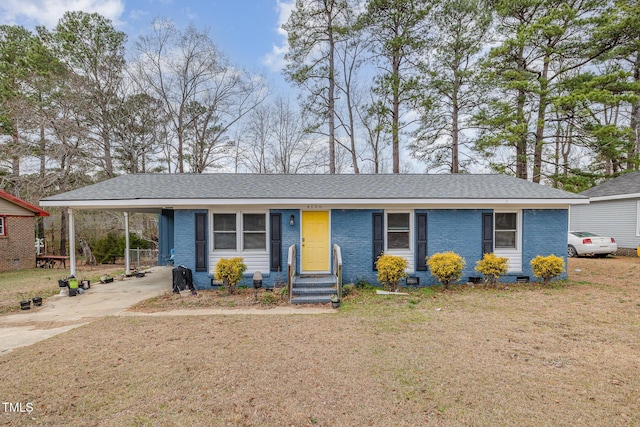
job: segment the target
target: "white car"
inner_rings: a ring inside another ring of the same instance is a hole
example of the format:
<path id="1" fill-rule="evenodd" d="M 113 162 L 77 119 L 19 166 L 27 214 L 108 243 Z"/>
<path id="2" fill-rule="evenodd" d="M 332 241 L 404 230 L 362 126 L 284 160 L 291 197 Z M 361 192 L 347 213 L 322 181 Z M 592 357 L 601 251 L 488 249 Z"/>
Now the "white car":
<path id="1" fill-rule="evenodd" d="M 610 237 L 604 237 L 590 232 L 582 231 L 569 231 L 568 236 L 568 257 L 575 257 L 585 255 L 593 255 L 599 257 L 605 257 L 610 254 L 614 254 L 617 250 L 617 245 L 614 238 Z"/>

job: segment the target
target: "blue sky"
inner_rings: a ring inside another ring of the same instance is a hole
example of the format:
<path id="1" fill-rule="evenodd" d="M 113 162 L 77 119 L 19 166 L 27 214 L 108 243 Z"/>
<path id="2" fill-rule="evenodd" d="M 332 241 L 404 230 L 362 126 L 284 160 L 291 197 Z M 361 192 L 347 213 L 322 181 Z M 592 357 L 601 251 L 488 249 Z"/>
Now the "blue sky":
<path id="1" fill-rule="evenodd" d="M 178 0 L 0 0 L 0 24 L 17 24 L 32 29 L 39 24 L 52 29 L 66 10 L 81 10 L 87 12 L 96 12 L 112 20 L 118 29 L 128 34 L 130 41 L 134 41 L 140 34 L 146 31 L 149 24 L 155 17 L 170 18 L 180 27 L 192 23 L 199 29 L 208 29 L 211 37 L 233 64 L 264 75 L 279 85 L 281 81 L 282 57 L 286 49 L 286 36 L 279 27 L 286 21 L 294 0 L 202 0 L 198 1 Z"/>

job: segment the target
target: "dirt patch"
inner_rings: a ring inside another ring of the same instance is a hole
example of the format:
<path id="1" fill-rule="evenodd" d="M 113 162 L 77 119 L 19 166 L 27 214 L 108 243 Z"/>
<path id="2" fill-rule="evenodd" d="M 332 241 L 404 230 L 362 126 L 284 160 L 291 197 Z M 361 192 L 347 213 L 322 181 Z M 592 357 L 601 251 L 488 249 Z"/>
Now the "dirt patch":
<path id="1" fill-rule="evenodd" d="M 372 426 L 459 425 L 488 426 L 590 425 L 625 426 L 640 425 L 640 391 L 636 383 L 640 373 L 638 331 L 640 327 L 640 272 L 638 258 L 571 259 L 568 266 L 570 281 L 547 287 L 521 285 L 487 289 L 462 287 L 446 294 L 423 288 L 405 297 L 378 296 L 365 290 L 347 300 L 340 309 L 329 315 L 110 317 L 31 346 L 17 350 L 0 358 L 0 399 L 32 405 L 32 413 L 0 412 L 0 423 L 7 425 L 120 425 L 337 426 L 368 425 Z"/>
<path id="2" fill-rule="evenodd" d="M 251 288 L 240 288 L 231 293 L 226 289 L 222 289 L 199 290 L 194 293 L 187 290 L 180 293 L 176 293 L 168 292 L 159 296 L 142 302 L 132 307 L 129 311 L 150 312 L 164 311 L 189 308 L 194 309 L 216 307 L 236 308 L 239 307 L 249 307 L 257 309 L 269 309 L 277 306 L 290 305 L 286 300 L 286 294 L 283 294 L 279 289 L 275 291 L 268 291 L 264 289 L 255 290 Z"/>

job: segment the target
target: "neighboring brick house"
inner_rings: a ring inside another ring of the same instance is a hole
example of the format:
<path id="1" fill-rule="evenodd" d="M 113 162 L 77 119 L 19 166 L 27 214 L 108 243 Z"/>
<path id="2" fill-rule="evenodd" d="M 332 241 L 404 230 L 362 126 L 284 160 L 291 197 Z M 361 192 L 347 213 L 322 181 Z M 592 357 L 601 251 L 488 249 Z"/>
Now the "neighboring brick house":
<path id="1" fill-rule="evenodd" d="M 454 251 L 466 258 L 465 278 L 478 275 L 473 268 L 487 251 L 509 259 L 509 272 L 504 281 L 513 281 L 532 276 L 530 262 L 535 256 L 553 254 L 566 257 L 569 206 L 589 202 L 586 197 L 503 175 L 280 175 L 222 174 L 140 174 L 122 176 L 42 200 L 40 205 L 67 207 L 71 213 L 74 209 L 94 209 L 133 212 L 155 212 L 159 214 L 159 263 L 166 262 L 172 252 L 176 267 L 182 265 L 193 270 L 193 280 L 198 288 L 211 288 L 215 266 L 221 257 L 243 257 L 247 268 L 247 284 L 254 273 L 260 273 L 266 287 L 288 281 L 287 272 L 290 262 L 296 274 L 318 276 L 335 272 L 339 253 L 342 260 L 342 277 L 345 282 L 376 281 L 375 260 L 383 252 L 407 258 L 411 282 L 426 285 L 438 282 L 428 271 L 425 258 L 439 252 Z"/>
<path id="2" fill-rule="evenodd" d="M 35 224 L 34 217 L 39 216 L 49 216 L 49 213 L 14 196 L 0 189 L 0 271 L 6 271 L 32 268 L 36 267 L 35 232 Z"/>

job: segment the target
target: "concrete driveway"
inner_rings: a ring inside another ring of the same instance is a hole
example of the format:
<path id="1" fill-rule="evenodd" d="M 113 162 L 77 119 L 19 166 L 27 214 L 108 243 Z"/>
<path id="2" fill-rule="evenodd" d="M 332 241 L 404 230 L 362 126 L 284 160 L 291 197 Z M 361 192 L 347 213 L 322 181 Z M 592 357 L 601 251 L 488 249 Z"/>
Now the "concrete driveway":
<path id="1" fill-rule="evenodd" d="M 89 290 L 74 297 L 57 295 L 44 299 L 43 306 L 0 317 L 0 355 L 5 354 L 15 348 L 30 345 L 56 335 L 81 326 L 101 317 L 112 316 L 187 316 L 210 315 L 257 315 L 326 314 L 335 313 L 335 309 L 320 307 L 301 307 L 285 306 L 268 309 L 240 308 L 185 309 L 148 313 L 126 311 L 132 306 L 141 301 L 172 291 L 172 267 L 155 267 L 142 278 L 131 277 L 105 284 L 92 284 Z"/>
<path id="2" fill-rule="evenodd" d="M 18 313 L 0 317 L 0 355 L 15 348 L 29 345 L 83 325 L 97 318 L 114 315 L 119 315 L 138 302 L 145 300 L 172 290 L 172 267 L 154 267 L 145 276 L 140 278 L 132 277 L 106 284 L 92 283 L 90 289 L 85 292 L 74 297 L 58 295 L 44 299 L 42 306 L 22 311 Z"/>

